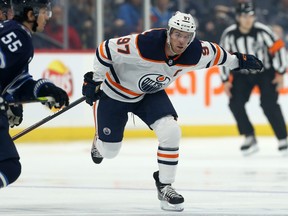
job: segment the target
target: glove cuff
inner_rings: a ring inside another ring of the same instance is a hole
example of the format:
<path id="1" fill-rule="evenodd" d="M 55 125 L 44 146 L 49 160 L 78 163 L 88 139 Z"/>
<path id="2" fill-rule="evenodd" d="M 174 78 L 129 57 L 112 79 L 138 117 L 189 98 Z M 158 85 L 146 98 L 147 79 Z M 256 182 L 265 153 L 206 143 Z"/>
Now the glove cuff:
<path id="1" fill-rule="evenodd" d="M 38 94 L 40 90 L 43 86 L 44 85 L 48 84 L 55 85 L 47 79 L 39 79 L 36 83 L 34 87 L 33 94 L 36 99 L 38 96 Z"/>

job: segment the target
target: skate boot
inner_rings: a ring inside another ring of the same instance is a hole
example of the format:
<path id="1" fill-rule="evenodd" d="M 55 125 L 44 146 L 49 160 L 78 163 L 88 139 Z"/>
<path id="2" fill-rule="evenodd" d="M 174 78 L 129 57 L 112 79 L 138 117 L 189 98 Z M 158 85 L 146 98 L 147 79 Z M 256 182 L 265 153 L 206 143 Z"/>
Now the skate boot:
<path id="1" fill-rule="evenodd" d="M 280 153 L 284 156 L 288 156 L 288 144 L 286 139 L 284 140 L 280 140 L 279 143 L 278 149 Z"/>
<path id="2" fill-rule="evenodd" d="M 175 190 L 171 185 L 172 184 L 162 184 L 159 180 L 159 171 L 155 172 L 154 171 L 153 177 L 155 180 L 155 182 L 158 194 L 158 198 L 160 201 L 160 205 L 162 210 L 171 211 L 177 211 L 179 212 L 184 210 L 184 197 L 183 199 L 182 195 L 178 194 Z"/>
<path id="3" fill-rule="evenodd" d="M 94 142 L 93 140 L 91 151 L 91 157 L 94 163 L 99 164 L 102 162 L 103 158 L 103 157 L 100 153 L 96 147 L 96 138 Z"/>
<path id="4" fill-rule="evenodd" d="M 244 156 L 247 156 L 257 152 L 259 150 L 255 136 L 251 135 L 252 136 L 246 136 L 244 142 L 241 146 L 241 148 L 240 148 Z"/>

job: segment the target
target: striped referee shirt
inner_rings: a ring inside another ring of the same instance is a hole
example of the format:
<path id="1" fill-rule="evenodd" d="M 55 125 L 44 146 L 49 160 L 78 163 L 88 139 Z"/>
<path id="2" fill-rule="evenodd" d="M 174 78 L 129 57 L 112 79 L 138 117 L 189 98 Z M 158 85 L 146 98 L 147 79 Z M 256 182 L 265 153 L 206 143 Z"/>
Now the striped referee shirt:
<path id="1" fill-rule="evenodd" d="M 225 29 L 221 37 L 220 45 L 225 49 L 231 53 L 238 52 L 242 53 L 251 54 L 255 56 L 262 61 L 264 65 L 264 70 L 273 69 L 279 73 L 284 74 L 286 70 L 287 64 L 285 44 L 282 39 L 277 39 L 272 30 L 265 25 L 256 21 L 249 34 L 244 34 L 239 31 L 237 24 L 234 24 Z M 221 78 L 223 82 L 227 81 L 229 78 L 229 69 L 224 67 L 223 67 L 221 71 Z M 245 73 L 245 69 L 241 72 Z"/>

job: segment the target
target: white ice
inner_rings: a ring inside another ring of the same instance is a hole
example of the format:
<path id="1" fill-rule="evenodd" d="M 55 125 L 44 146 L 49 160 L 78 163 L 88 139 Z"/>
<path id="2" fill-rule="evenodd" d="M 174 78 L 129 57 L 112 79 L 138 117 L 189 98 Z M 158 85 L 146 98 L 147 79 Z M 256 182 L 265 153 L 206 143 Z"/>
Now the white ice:
<path id="1" fill-rule="evenodd" d="M 239 150 L 239 146 L 242 141 L 241 137 L 227 137 L 225 138 L 196 138 L 182 139 L 180 150 L 180 157 L 176 181 L 173 186 L 185 197 L 185 208 L 183 212 L 165 212 L 160 209 L 152 174 L 157 168 L 157 139 L 124 139 L 120 154 L 115 158 L 109 160 L 105 159 L 100 165 L 93 164 L 90 155 L 91 141 L 51 143 L 47 144 L 17 144 L 22 164 L 22 174 L 17 182 L 6 188 L 0 190 L 0 216 L 89 216 L 93 215 L 114 216 L 140 216 L 176 215 L 187 216 L 234 216 L 238 215 L 257 216 L 271 215 L 275 216 L 288 215 L 288 157 L 281 156 L 277 150 L 277 140 L 273 137 L 258 137 L 260 150 L 255 156 L 243 157 Z"/>

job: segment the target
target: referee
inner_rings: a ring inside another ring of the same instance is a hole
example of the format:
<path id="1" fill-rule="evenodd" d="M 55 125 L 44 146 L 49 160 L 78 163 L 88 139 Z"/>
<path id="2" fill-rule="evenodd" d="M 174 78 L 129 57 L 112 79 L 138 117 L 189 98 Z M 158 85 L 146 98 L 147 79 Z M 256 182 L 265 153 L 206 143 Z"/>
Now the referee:
<path id="1" fill-rule="evenodd" d="M 232 112 L 237 124 L 238 129 L 240 134 L 245 136 L 245 140 L 241 146 L 241 150 L 245 156 L 258 151 L 257 141 L 255 137 L 254 129 L 249 119 L 244 105 L 248 102 L 253 87 L 257 85 L 260 90 L 260 95 L 261 106 L 279 142 L 278 150 L 285 155 L 288 153 L 287 135 L 286 126 L 279 104 L 277 103 L 278 97 L 278 91 L 283 85 L 283 76 L 285 73 L 287 64 L 286 57 L 285 44 L 281 39 L 277 39 L 271 30 L 265 25 L 256 21 L 254 2 L 245 2 L 243 3 L 238 3 L 236 7 L 236 23 L 225 29 L 222 35 L 220 44 L 225 49 L 233 53 L 238 52 L 255 55 L 264 63 L 264 70 L 256 74 L 247 73 L 244 69 L 239 73 L 232 73 L 232 82 L 230 82 L 229 76 L 229 72 L 227 68 L 223 68 L 221 72 L 221 78 L 224 84 L 224 89 L 229 98 L 229 107 Z"/>

